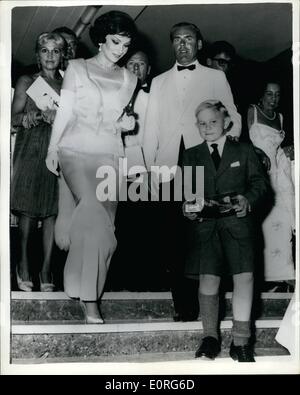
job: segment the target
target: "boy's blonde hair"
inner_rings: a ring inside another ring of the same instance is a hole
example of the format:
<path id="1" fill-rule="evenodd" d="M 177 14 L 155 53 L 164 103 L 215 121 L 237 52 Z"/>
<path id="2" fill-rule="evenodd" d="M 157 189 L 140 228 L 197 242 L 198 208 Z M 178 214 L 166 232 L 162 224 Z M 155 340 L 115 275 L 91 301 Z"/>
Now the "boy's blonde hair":
<path id="1" fill-rule="evenodd" d="M 222 102 L 217 100 L 205 100 L 207 101 L 203 101 L 196 109 L 195 112 L 195 116 L 198 117 L 198 114 L 202 111 L 206 109 L 212 109 L 219 112 L 223 113 L 224 117 L 230 117 L 228 112 L 226 108 Z"/>
<path id="2" fill-rule="evenodd" d="M 205 101 L 204 101 L 196 108 L 195 113 L 196 118 L 198 118 L 199 113 L 204 110 L 206 109 L 210 109 L 221 112 L 224 116 L 224 118 L 228 118 L 228 126 L 223 131 L 228 132 L 231 128 L 233 124 L 233 123 L 227 109 L 223 103 L 221 101 L 217 100 L 207 100 Z"/>

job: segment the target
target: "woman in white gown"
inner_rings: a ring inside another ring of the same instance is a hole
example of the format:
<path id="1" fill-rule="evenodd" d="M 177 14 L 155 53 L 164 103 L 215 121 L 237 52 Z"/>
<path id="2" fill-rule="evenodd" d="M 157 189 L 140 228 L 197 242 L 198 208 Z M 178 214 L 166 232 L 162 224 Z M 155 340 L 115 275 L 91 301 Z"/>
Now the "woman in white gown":
<path id="1" fill-rule="evenodd" d="M 276 335 L 275 340 L 283 346 L 288 349 L 288 350 L 292 356 L 296 356 L 299 351 L 299 324 L 300 326 L 299 317 L 299 302 L 296 301 L 296 294 L 294 293 L 283 318 L 280 325 L 279 329 Z"/>
<path id="2" fill-rule="evenodd" d="M 274 194 L 274 203 L 263 223 L 264 247 L 264 275 L 265 281 L 283 281 L 295 279 L 295 274 L 292 250 L 292 234 L 295 228 L 294 187 L 291 169 L 291 161 L 288 159 L 280 145 L 284 141 L 285 134 L 282 128 L 283 120 L 282 114 L 277 112 L 280 98 L 280 85 L 276 82 L 268 81 L 265 86 L 259 105 L 251 105 L 248 111 L 248 123 L 250 139 L 254 145 L 262 150 L 269 157 L 270 161 L 269 177 Z"/>
<path id="3" fill-rule="evenodd" d="M 138 79 L 123 67 L 119 67 L 117 63 L 126 53 L 136 33 L 136 29 L 133 20 L 124 12 L 112 11 L 98 17 L 90 30 L 90 36 L 95 45 L 99 46 L 99 54 L 87 60 L 81 59 L 71 60 L 65 73 L 59 109 L 55 120 L 46 163 L 49 170 L 58 175 L 57 171 L 58 163 L 66 183 L 64 193 L 72 193 L 70 200 L 77 208 L 70 206 L 69 211 L 72 215 L 70 225 L 65 230 L 69 233 L 56 242 L 61 246 L 69 250 L 64 272 L 64 285 L 67 295 L 81 300 L 85 309 L 87 323 L 103 323 L 98 303 L 102 295 L 111 258 L 116 246 L 116 240 L 114 232 L 114 222 L 117 205 L 117 194 L 104 202 L 98 187 L 105 177 L 96 172 L 103 166 L 109 166 L 116 174 L 116 181 L 113 187 L 118 190 L 119 158 L 125 155 L 121 135 L 122 131 L 134 129 L 135 119 L 126 115 L 120 117 L 132 96 Z M 60 212 L 58 217 L 68 215 Z"/>

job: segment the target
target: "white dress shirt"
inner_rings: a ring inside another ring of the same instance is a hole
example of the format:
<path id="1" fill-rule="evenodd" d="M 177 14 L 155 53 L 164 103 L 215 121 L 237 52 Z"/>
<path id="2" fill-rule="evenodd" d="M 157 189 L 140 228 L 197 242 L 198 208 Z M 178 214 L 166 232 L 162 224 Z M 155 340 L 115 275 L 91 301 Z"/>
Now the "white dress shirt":
<path id="1" fill-rule="evenodd" d="M 221 159 L 223 151 L 225 142 L 226 142 L 226 135 L 222 135 L 217 141 L 207 142 L 210 153 L 211 155 L 213 151 L 212 144 L 217 144 L 217 148 Z"/>
<path id="2" fill-rule="evenodd" d="M 232 94 L 224 73 L 204 66 L 195 61 L 195 69 L 178 71 L 176 63 L 172 68 L 156 77 L 152 80 L 146 118 L 143 145 L 147 166 L 149 167 L 153 165 L 172 167 L 178 163 L 178 158 L 181 136 L 183 136 L 185 147 L 187 149 L 203 142 L 196 125 L 195 111 L 201 102 L 211 99 L 220 100 L 226 107 L 234 124 L 233 128 L 226 134 L 239 137 L 241 128 L 241 117 L 237 112 L 233 102 Z M 178 93 L 185 90 L 184 75 L 188 81 L 186 89 L 185 99 Z"/>
<path id="3" fill-rule="evenodd" d="M 192 78 L 192 74 L 194 70 L 185 69 L 180 71 L 177 70 L 177 66 L 184 66 L 180 65 L 176 60 L 176 74 L 175 72 L 176 77 L 175 78 L 176 86 L 178 93 L 178 97 L 183 107 L 187 104 L 185 103 L 186 95 L 190 82 Z M 199 66 L 199 64 L 196 59 L 194 62 L 193 62 L 188 65 L 184 65 L 185 66 L 195 65 L 195 67 Z"/>

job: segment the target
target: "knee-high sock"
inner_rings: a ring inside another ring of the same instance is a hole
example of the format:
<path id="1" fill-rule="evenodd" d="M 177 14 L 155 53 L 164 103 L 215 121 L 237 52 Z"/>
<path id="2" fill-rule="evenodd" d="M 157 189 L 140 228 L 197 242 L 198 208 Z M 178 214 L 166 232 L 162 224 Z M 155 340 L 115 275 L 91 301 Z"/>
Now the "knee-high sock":
<path id="1" fill-rule="evenodd" d="M 232 334 L 233 338 L 234 345 L 238 346 L 242 346 L 247 344 L 249 339 L 251 335 L 250 325 L 250 321 L 241 321 L 233 320 Z"/>
<path id="2" fill-rule="evenodd" d="M 200 294 L 200 312 L 203 325 L 204 337 L 211 336 L 218 339 L 218 327 L 219 305 L 219 298 L 218 294 L 214 295 L 208 295 Z"/>

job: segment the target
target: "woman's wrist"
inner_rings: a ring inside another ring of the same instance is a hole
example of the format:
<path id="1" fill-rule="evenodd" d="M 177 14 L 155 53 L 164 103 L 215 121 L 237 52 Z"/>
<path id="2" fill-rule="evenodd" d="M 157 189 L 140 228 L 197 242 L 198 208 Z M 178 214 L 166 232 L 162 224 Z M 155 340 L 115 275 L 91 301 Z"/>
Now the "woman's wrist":
<path id="1" fill-rule="evenodd" d="M 28 112 L 24 112 L 16 114 L 12 116 L 11 123 L 13 127 L 22 126 L 24 126 L 24 122 L 26 124 L 31 114 L 31 117 L 33 113 L 39 113 L 34 111 L 30 111 Z"/>
<path id="2" fill-rule="evenodd" d="M 50 154 L 57 153 L 58 151 L 58 146 L 54 144 L 50 144 L 52 145 L 49 145 L 48 150 L 48 155 Z"/>

